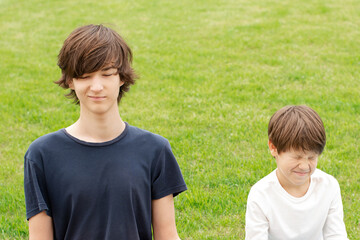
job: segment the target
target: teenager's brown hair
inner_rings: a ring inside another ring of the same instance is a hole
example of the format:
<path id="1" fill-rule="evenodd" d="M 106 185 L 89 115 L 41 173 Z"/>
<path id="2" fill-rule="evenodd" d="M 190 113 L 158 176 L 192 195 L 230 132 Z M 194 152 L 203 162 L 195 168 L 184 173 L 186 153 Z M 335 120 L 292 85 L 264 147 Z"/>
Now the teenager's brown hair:
<path id="1" fill-rule="evenodd" d="M 301 105 L 302 106 L 286 106 L 277 111 L 270 119 L 268 129 L 268 135 L 269 139 L 277 149 L 278 153 L 284 152 L 292 149 L 306 151 L 312 151 L 318 154 L 322 153 L 326 143 L 326 137 L 324 125 L 319 115 L 314 110 L 309 107 Z"/>
<path id="2" fill-rule="evenodd" d="M 118 99 L 118 103 L 125 92 L 129 90 L 130 85 L 135 83 L 136 74 L 131 66 L 132 60 L 132 53 L 130 48 L 118 33 L 111 29 L 102 25 L 87 25 L 78 28 L 73 31 L 64 42 L 62 47 L 58 56 L 58 65 L 63 73 L 61 77 L 58 81 L 54 82 L 67 90 L 69 87 L 69 83 L 75 78 L 82 76 L 83 74 L 95 72 L 109 66 L 117 69 L 120 78 L 124 83 L 120 88 Z M 74 98 L 76 103 L 80 103 L 79 102 L 74 90 L 71 89 L 70 93 L 65 96 L 72 98 Z"/>

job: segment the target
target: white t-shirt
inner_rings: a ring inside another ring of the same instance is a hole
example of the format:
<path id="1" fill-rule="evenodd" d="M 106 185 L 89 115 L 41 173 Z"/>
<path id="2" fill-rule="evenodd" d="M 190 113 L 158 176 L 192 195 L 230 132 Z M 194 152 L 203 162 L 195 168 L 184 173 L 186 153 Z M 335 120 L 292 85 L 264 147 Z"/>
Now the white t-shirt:
<path id="1" fill-rule="evenodd" d="M 285 191 L 280 184 L 276 175 L 276 170 L 271 173 L 259 181 L 252 187 L 248 196 L 246 215 L 246 240 L 331 240 L 348 240 L 345 225 L 343 221 L 343 209 L 339 184 L 334 177 L 318 169 L 312 174 L 309 188 L 306 194 L 300 198 L 294 197 Z"/>

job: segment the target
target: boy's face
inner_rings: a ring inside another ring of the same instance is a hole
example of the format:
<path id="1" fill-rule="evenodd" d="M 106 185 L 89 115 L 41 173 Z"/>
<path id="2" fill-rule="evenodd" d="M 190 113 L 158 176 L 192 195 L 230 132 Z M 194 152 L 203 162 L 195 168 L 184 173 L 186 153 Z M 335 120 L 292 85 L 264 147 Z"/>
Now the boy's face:
<path id="1" fill-rule="evenodd" d="M 82 113 L 84 111 L 88 113 L 102 114 L 107 112 L 112 109 L 117 109 L 117 100 L 119 93 L 120 88 L 123 84 L 120 78 L 116 68 L 106 67 L 98 71 L 91 73 L 86 73 L 79 77 L 73 79 L 71 83 L 69 83 L 69 87 L 74 90 L 79 100 Z"/>
<path id="2" fill-rule="evenodd" d="M 285 188 L 299 188 L 303 187 L 307 188 L 310 182 L 310 178 L 316 168 L 318 160 L 318 154 L 311 151 L 291 150 L 284 152 L 278 153 L 276 147 L 269 140 L 269 147 L 271 154 L 275 157 L 277 165 L 277 176 L 281 185 Z"/>

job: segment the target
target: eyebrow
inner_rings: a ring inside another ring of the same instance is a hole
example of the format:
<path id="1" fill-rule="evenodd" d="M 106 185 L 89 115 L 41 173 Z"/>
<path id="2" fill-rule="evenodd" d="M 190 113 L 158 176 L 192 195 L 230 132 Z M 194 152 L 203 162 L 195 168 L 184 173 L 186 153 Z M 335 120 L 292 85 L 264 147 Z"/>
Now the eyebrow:
<path id="1" fill-rule="evenodd" d="M 303 154 L 299 153 L 293 153 L 292 156 L 295 157 L 303 157 Z"/>
<path id="2" fill-rule="evenodd" d="M 304 157 L 304 155 L 298 154 L 293 155 L 298 158 L 300 157 L 300 158 Z M 316 155 L 309 155 L 308 158 L 316 158 Z"/>
<path id="3" fill-rule="evenodd" d="M 100 70 L 102 71 L 106 71 L 116 67 L 112 66 L 109 66 L 107 67 L 106 67 L 102 69 Z"/>

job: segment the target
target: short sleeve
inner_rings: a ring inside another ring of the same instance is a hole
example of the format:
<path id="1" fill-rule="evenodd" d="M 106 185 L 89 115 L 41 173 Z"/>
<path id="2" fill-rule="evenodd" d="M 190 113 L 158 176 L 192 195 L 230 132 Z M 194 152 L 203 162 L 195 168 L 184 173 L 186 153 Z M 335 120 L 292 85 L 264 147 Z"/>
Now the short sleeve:
<path id="1" fill-rule="evenodd" d="M 180 169 L 178 164 L 172 152 L 170 145 L 167 140 L 166 143 L 162 149 L 158 157 L 154 161 L 151 168 L 151 175 L 152 187 L 151 191 L 152 199 L 159 199 L 168 195 L 173 194 L 174 197 L 183 191 L 187 190 L 187 188 Z"/>
<path id="2" fill-rule="evenodd" d="M 41 212 L 46 210 L 47 215 L 51 216 L 50 210 L 47 201 L 46 187 L 45 178 L 43 174 L 43 171 L 40 166 L 39 166 L 30 159 L 25 156 L 24 165 L 24 186 L 25 194 L 26 212 L 26 216 L 28 220 L 32 217 Z"/>
<path id="3" fill-rule="evenodd" d="M 245 228 L 246 234 L 246 240 L 267 240 L 268 238 L 269 223 L 262 208 L 261 209 L 260 202 L 256 201 L 262 198 L 260 195 L 255 193 L 254 189 L 251 189 L 249 194 L 248 196 L 246 214 L 246 224 Z"/>

